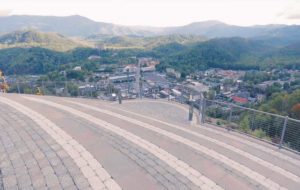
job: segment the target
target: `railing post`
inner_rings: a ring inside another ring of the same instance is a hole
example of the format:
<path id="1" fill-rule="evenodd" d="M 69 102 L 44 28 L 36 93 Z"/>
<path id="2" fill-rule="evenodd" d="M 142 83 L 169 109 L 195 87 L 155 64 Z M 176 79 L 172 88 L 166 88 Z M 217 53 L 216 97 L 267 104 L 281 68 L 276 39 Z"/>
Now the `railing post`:
<path id="1" fill-rule="evenodd" d="M 65 90 L 64 94 L 67 98 L 68 94 L 68 83 L 69 82 L 65 81 L 65 85 L 64 92 Z"/>
<path id="2" fill-rule="evenodd" d="M 190 104 L 189 113 L 189 121 L 192 121 L 193 117 L 193 112 L 194 104 L 193 100 L 190 100 Z"/>
<path id="3" fill-rule="evenodd" d="M 54 95 L 57 96 L 57 90 L 56 81 L 52 82 L 54 83 Z"/>
<path id="4" fill-rule="evenodd" d="M 200 125 L 204 123 L 203 119 L 203 115 L 204 103 L 204 98 L 202 92 L 200 95 L 199 106 L 198 104 L 199 108 L 199 123 Z"/>
<path id="5" fill-rule="evenodd" d="M 206 102 L 204 96 L 202 99 L 201 114 L 201 124 L 204 124 L 205 122 L 205 116 Z"/>
<path id="6" fill-rule="evenodd" d="M 32 82 L 30 80 L 30 86 L 32 94 L 36 94 L 35 93 L 34 91 L 35 91 L 33 88 Z"/>
<path id="7" fill-rule="evenodd" d="M 284 122 L 282 131 L 281 136 L 280 143 L 279 144 L 279 148 L 281 148 L 283 144 L 285 134 L 288 120 L 288 116 L 286 116 Z"/>
<path id="8" fill-rule="evenodd" d="M 93 84 L 89 83 L 89 93 L 91 99 L 92 97 L 92 85 Z"/>
<path id="9" fill-rule="evenodd" d="M 232 107 L 233 107 L 230 103 L 230 110 L 229 119 L 229 123 L 233 122 L 232 121 Z"/>
<path id="10" fill-rule="evenodd" d="M 122 99 L 121 90 L 119 90 L 118 94 L 118 98 L 119 104 L 122 104 Z"/>
<path id="11" fill-rule="evenodd" d="M 44 81 L 42 79 L 42 94 L 45 95 L 46 95 L 45 90 Z"/>
<path id="12" fill-rule="evenodd" d="M 180 95 L 180 102 L 182 105 L 183 101 L 183 91 Z"/>
<path id="13" fill-rule="evenodd" d="M 201 93 L 200 96 L 198 107 L 199 109 L 198 108 L 199 114 L 199 124 L 202 124 L 202 119 L 201 121 L 202 114 L 202 110 L 203 98 Z"/>
<path id="14" fill-rule="evenodd" d="M 20 94 L 20 91 L 19 80 L 17 80 L 17 86 L 18 94 Z"/>
<path id="15" fill-rule="evenodd" d="M 251 116 L 250 126 L 251 130 L 255 130 L 254 125 L 254 117 L 255 113 L 253 110 Z"/>

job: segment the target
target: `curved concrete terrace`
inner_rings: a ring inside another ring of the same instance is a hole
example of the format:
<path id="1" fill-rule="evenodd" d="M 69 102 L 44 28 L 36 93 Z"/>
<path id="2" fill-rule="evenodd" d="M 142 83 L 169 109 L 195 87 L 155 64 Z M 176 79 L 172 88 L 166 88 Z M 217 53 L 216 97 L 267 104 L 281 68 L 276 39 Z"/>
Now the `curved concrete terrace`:
<path id="1" fill-rule="evenodd" d="M 0 94 L 0 190 L 5 189 L 126 189 L 130 190 L 151 189 L 270 189 L 289 189 L 296 190 L 300 189 L 300 156 L 296 154 L 244 135 L 214 127 L 200 126 L 188 121 L 188 108 L 179 104 L 156 100 L 142 100 L 124 101 L 120 104 L 96 100 L 8 94 Z"/>

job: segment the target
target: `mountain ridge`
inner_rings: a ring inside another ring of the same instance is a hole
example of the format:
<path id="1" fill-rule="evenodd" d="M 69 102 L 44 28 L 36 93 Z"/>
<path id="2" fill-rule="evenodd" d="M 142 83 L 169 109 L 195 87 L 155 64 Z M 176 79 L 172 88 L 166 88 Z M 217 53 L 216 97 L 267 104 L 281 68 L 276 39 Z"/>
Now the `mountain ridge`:
<path id="1" fill-rule="evenodd" d="M 87 47 L 88 45 L 70 39 L 60 34 L 52 32 L 42 32 L 34 30 L 20 30 L 2 35 L 0 35 L 0 48 L 2 49 L 9 48 L 22 47 L 20 48 L 37 47 L 42 47 L 48 49 L 59 51 L 66 51 L 77 48 L 78 47 Z"/>
<path id="2" fill-rule="evenodd" d="M 204 36 L 208 38 L 229 37 L 240 37 L 249 38 L 271 36 L 278 33 L 281 34 L 294 32 L 292 34 L 300 33 L 300 25 L 293 25 L 271 24 L 267 25 L 241 26 L 231 25 L 218 21 L 212 20 L 208 21 L 196 22 L 181 26 L 165 27 L 132 26 L 127 26 L 104 22 L 98 22 L 79 15 L 66 16 L 62 17 L 56 16 L 43 16 L 21 15 L 11 15 L 13 16 L 0 17 L 0 34 L 22 29 L 34 29 L 46 32 L 56 32 L 71 37 L 78 36 L 83 38 L 93 35 L 107 35 L 120 36 L 133 35 L 147 37 L 151 36 L 179 34 L 182 35 L 197 35 Z"/>

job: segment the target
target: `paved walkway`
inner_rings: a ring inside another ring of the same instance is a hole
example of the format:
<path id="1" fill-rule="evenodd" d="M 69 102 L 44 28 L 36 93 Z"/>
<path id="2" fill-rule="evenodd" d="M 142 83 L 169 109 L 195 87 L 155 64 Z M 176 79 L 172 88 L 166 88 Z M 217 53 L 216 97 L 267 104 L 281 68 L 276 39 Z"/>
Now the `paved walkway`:
<path id="1" fill-rule="evenodd" d="M 179 104 L 162 101 L 139 100 L 133 101 L 124 101 L 121 105 L 113 103 L 94 100 L 7 94 L 0 94 L 0 189 L 131 189 L 244 189 L 300 189 L 300 156 L 243 135 L 213 127 L 195 126 L 195 124 L 187 121 L 187 108 Z"/>

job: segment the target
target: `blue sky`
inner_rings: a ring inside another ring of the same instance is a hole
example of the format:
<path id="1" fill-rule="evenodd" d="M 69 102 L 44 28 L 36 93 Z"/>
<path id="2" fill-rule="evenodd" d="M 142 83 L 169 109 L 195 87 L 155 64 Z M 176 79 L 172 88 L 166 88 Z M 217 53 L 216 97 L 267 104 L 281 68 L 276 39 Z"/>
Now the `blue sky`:
<path id="1" fill-rule="evenodd" d="M 230 24 L 247 26 L 261 24 L 300 24 L 300 0 L 0 0 L 0 16 L 15 15 L 45 15 L 66 16 L 75 14 L 84 16 L 97 21 L 108 22 L 125 25 L 167 26 L 174 26 L 187 24 L 193 22 L 208 20 L 218 20 Z"/>

